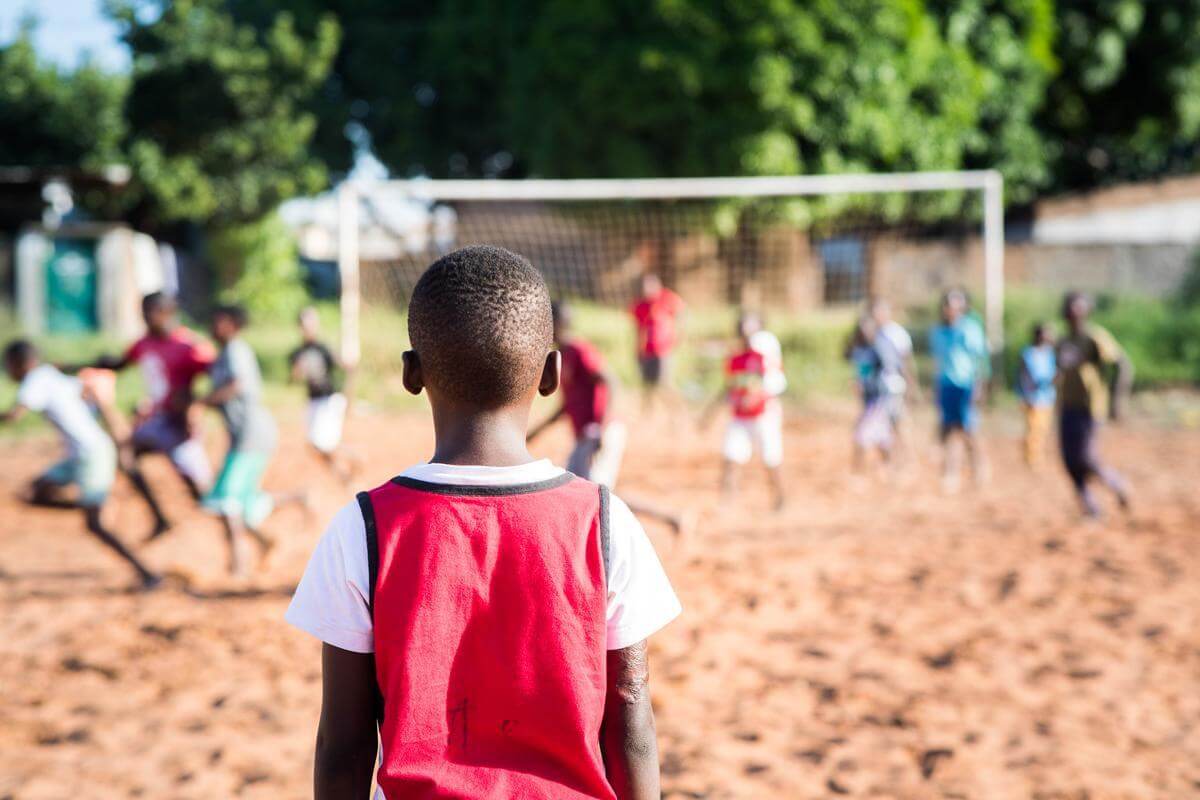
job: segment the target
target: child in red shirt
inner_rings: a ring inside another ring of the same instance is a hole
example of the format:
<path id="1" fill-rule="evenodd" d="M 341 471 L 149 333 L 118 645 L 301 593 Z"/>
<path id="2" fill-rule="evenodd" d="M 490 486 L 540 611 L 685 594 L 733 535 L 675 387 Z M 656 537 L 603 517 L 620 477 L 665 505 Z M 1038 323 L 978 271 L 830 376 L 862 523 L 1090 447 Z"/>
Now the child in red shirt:
<path id="1" fill-rule="evenodd" d="M 631 309 L 637 330 L 637 359 L 643 390 L 644 409 L 649 410 L 656 396 L 664 386 L 670 391 L 671 377 L 671 356 L 678 342 L 678 320 L 684 309 L 684 302 L 680 296 L 664 286 L 656 274 L 647 273 L 641 279 L 641 296 Z"/>
<path id="2" fill-rule="evenodd" d="M 382 744 L 377 798 L 657 799 L 660 795 L 657 750 L 647 686 L 646 638 L 679 614 L 679 604 L 644 532 L 626 505 L 605 488 L 532 457 L 526 448 L 527 419 L 535 394 L 549 395 L 558 389 L 561 357 L 553 348 L 550 300 L 543 280 L 527 260 L 499 247 L 470 247 L 447 255 L 430 267 L 414 289 L 408 321 L 412 349 L 404 354 L 404 386 L 429 395 L 436 440 L 433 459 L 360 496 L 337 516 L 316 549 L 288 611 L 288 621 L 323 640 L 324 693 L 316 753 L 315 798 L 367 797 L 375 765 L 377 733 Z"/>
<path id="3" fill-rule="evenodd" d="M 726 387 L 722 396 L 729 406 L 730 414 L 722 444 L 722 492 L 725 500 L 731 500 L 736 492 L 737 477 L 741 467 L 748 463 L 756 450 L 766 467 L 776 510 L 783 507 L 785 500 L 781 476 L 783 453 L 782 430 L 782 410 L 778 395 L 782 372 L 777 355 L 754 345 L 763 333 L 762 320 L 755 314 L 745 311 L 737 322 L 738 345 L 725 364 Z M 721 398 L 703 416 L 702 424 L 708 420 Z"/>
<path id="4" fill-rule="evenodd" d="M 216 356 L 214 348 L 196 334 L 178 323 L 176 301 L 162 292 L 154 292 L 143 297 L 141 312 L 148 332 L 130 346 L 121 357 L 101 357 L 94 366 L 119 371 L 137 363 L 141 369 L 147 399 L 139 406 L 130 442 L 132 459 L 124 458 L 121 466 L 150 507 L 156 523 L 150 538 L 158 537 L 169 529 L 170 524 L 137 463 L 142 456 L 153 453 L 166 454 L 195 500 L 199 500 L 208 490 L 212 481 L 212 469 L 202 444 L 189 417 L 195 379 L 208 371 Z"/>

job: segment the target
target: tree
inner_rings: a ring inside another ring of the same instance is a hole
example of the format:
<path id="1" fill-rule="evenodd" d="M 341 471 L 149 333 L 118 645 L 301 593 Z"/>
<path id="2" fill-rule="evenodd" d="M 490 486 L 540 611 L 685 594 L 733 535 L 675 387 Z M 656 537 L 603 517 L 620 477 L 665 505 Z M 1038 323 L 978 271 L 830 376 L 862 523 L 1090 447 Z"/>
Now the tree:
<path id="1" fill-rule="evenodd" d="M 130 132 L 126 147 L 137 185 L 143 191 L 153 216 L 161 221 L 186 220 L 217 228 L 260 220 L 284 199 L 323 188 L 326 180 L 324 165 L 308 151 L 317 121 L 306 105 L 325 81 L 338 46 L 338 26 L 330 16 L 315 20 L 311 37 L 300 36 L 290 15 L 278 12 L 262 30 L 236 21 L 221 0 L 179 0 L 148 3 L 113 0 L 108 10 L 120 23 L 132 56 L 131 84 L 125 110 Z"/>
<path id="2" fill-rule="evenodd" d="M 122 161 L 120 145 L 126 130 L 121 110 L 128 82 L 121 76 L 111 74 L 88 62 L 73 70 L 64 70 L 39 60 L 32 41 L 35 21 L 28 19 L 23 21 L 17 38 L 0 49 L 0 164 L 40 167 L 98 168 Z"/>
<path id="3" fill-rule="evenodd" d="M 1040 136 L 1031 122 L 1053 68 L 1053 19 L 1049 0 L 939 2 L 914 0 L 814 0 L 805 4 L 767 0 L 591 0 L 490 3 L 456 0 L 433 4 L 399 4 L 381 0 L 309 0 L 303 5 L 338 13 L 347 39 L 335 67 L 336 90 L 351 113 L 339 119 L 357 121 L 369 132 L 376 153 L 397 172 L 461 177 L 479 175 L 576 177 L 795 173 L 868 170 L 945 169 L 998 164 L 1020 197 L 1047 180 Z"/>
<path id="4" fill-rule="evenodd" d="M 1166 3 L 1149 0 L 1058 0 L 1056 16 L 1059 33 L 1056 50 L 1062 68 L 1048 89 L 1038 121 L 1053 149 L 1049 154 L 1056 188 L 1083 189 L 1106 183 L 1148 179 L 1166 174 L 1195 171 L 1200 162 L 1200 0 L 1176 0 Z"/>

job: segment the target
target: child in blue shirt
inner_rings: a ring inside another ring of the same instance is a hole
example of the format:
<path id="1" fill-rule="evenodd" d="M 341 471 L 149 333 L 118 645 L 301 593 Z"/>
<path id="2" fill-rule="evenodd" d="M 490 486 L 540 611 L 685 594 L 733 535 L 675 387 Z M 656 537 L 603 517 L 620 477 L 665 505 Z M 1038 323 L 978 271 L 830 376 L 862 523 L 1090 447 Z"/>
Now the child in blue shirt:
<path id="1" fill-rule="evenodd" d="M 1031 467 L 1039 466 L 1044 455 L 1046 441 L 1051 425 L 1056 398 L 1055 380 L 1057 371 L 1054 339 L 1050 326 L 1045 323 L 1039 323 L 1033 328 L 1032 343 L 1022 351 L 1017 384 L 1017 392 L 1023 406 L 1026 423 L 1024 443 L 1024 455 L 1026 463 Z"/>
<path id="2" fill-rule="evenodd" d="M 946 292 L 941 301 L 941 323 L 930 330 L 930 348 L 935 364 L 935 394 L 940 414 L 940 435 L 944 452 L 943 485 L 948 491 L 957 488 L 960 455 L 957 440 L 961 439 L 968 453 L 973 477 L 978 484 L 985 478 L 985 462 L 978 434 L 978 417 L 976 405 L 989 374 L 987 339 L 982 326 L 975 316 L 968 314 L 969 307 L 966 295 L 962 290 L 953 289 Z"/>

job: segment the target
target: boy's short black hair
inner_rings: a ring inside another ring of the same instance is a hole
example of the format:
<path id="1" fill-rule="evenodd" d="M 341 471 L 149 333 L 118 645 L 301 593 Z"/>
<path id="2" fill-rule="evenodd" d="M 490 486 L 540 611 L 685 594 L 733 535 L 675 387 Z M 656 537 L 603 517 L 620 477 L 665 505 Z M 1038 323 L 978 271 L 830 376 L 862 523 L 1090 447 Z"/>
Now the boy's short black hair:
<path id="1" fill-rule="evenodd" d="M 221 304 L 214 308 L 213 313 L 213 317 L 224 316 L 231 320 L 239 330 L 243 329 L 248 323 L 249 319 L 247 311 L 243 306 L 236 304 Z"/>
<path id="2" fill-rule="evenodd" d="M 175 305 L 175 301 L 173 297 L 161 291 L 157 291 L 146 294 L 142 299 L 141 307 L 144 314 L 157 309 L 171 307 Z"/>
<path id="3" fill-rule="evenodd" d="M 25 339 L 17 339 L 12 341 L 4 348 L 3 355 L 4 364 L 16 364 L 24 366 L 36 360 L 39 356 L 39 351 L 33 343 Z"/>
<path id="4" fill-rule="evenodd" d="M 462 248 L 437 260 L 424 273 L 413 290 L 407 323 L 411 345 L 419 358 L 425 383 L 444 395 L 485 408 L 495 408 L 517 400 L 538 383 L 553 337 L 550 295 L 543 277 L 526 258 L 501 247 L 480 245 Z"/>

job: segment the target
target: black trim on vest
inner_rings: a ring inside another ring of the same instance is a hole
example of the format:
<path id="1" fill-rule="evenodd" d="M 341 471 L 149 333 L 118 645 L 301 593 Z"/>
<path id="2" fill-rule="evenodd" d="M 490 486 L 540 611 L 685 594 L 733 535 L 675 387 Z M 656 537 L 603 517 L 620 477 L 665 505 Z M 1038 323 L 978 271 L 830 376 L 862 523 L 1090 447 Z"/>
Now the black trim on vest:
<path id="1" fill-rule="evenodd" d="M 428 482 L 404 476 L 399 476 L 392 479 L 393 484 L 416 490 L 443 495 L 466 496 L 503 496 L 533 493 L 561 487 L 574 480 L 576 476 L 565 470 L 562 474 L 550 479 L 532 483 L 509 485 L 459 485 Z"/>
<path id="2" fill-rule="evenodd" d="M 368 566 L 368 609 L 373 623 L 376 585 L 378 577 L 378 535 L 376 518 L 369 493 L 364 491 L 357 494 L 356 498 L 363 518 Z M 384 701 L 381 688 L 376 675 L 374 690 L 376 725 L 382 725 L 384 713 Z"/>
<path id="3" fill-rule="evenodd" d="M 376 518 L 370 496 L 368 492 L 361 492 L 356 495 L 364 523 L 369 576 L 369 610 L 373 620 L 376 585 L 378 576 L 378 538 Z"/>
<path id="4" fill-rule="evenodd" d="M 599 485 L 599 512 L 600 536 L 605 584 L 606 588 L 609 582 L 610 564 L 610 493 L 608 487 L 604 485 Z"/>

